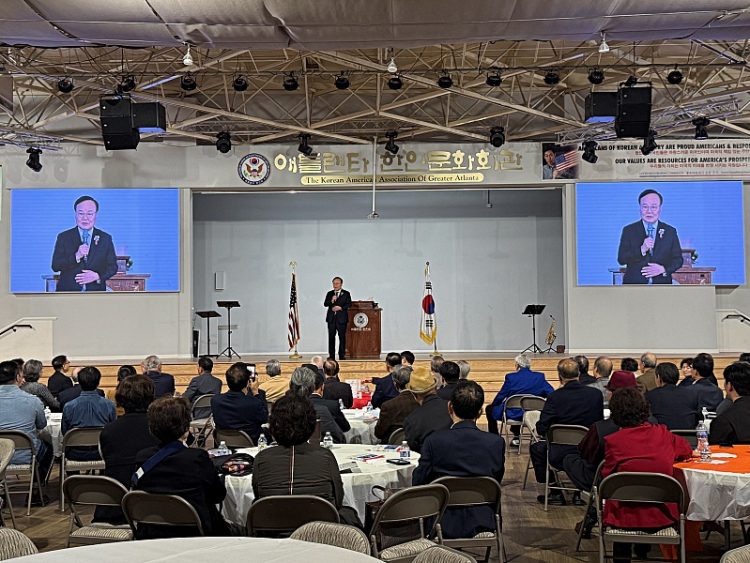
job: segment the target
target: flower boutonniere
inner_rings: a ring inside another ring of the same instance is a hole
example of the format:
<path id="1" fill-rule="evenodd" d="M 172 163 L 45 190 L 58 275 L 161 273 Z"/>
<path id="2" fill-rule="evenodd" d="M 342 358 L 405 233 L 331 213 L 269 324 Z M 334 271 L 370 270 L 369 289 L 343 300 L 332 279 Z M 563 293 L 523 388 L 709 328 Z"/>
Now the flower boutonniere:
<path id="1" fill-rule="evenodd" d="M 660 239 L 663 238 L 665 231 L 666 230 L 662 228 L 658 230 L 659 237 Z"/>
<path id="2" fill-rule="evenodd" d="M 100 237 L 99 235 L 95 235 L 94 238 L 94 245 L 97 246 L 99 241 Z M 659 232 L 661 233 L 660 234 L 664 231 L 663 230 Z"/>

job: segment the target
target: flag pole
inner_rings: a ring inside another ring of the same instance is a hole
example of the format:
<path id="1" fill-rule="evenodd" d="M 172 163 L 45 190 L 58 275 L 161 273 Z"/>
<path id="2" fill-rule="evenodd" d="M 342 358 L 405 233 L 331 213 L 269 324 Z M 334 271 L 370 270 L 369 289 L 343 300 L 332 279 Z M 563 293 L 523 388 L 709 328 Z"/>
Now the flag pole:
<path id="1" fill-rule="evenodd" d="M 297 360 L 301 359 L 302 356 L 298 353 L 297 344 L 296 340 L 294 346 L 293 354 L 288 356 L 290 359 Z M 295 287 L 296 285 L 296 270 L 297 262 L 293 260 L 288 264 L 292 269 L 292 276 L 295 281 Z M 295 304 L 295 308 L 299 308 L 297 304 Z M 298 313 L 297 318 L 298 320 Z"/>
<path id="2" fill-rule="evenodd" d="M 440 354 L 438 350 L 437 345 L 436 330 L 435 332 L 435 336 L 433 340 L 433 350 L 432 355 L 433 357 L 441 355 Z M 433 327 L 437 326 L 435 313 L 433 313 L 434 321 Z M 426 267 L 429 274 L 429 265 L 430 265 L 429 261 L 426 262 Z"/>

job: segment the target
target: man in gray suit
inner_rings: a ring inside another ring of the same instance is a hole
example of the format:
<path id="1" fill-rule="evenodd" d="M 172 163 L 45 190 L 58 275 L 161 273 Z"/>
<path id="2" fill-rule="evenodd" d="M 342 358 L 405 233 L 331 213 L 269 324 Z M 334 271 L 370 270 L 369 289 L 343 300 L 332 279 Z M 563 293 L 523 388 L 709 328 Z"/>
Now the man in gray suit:
<path id="1" fill-rule="evenodd" d="M 198 361 L 198 375 L 191 380 L 183 396 L 192 404 L 201 396 L 210 394 L 212 395 L 221 393 L 222 381 L 212 375 L 213 361 L 208 356 L 201 356 Z M 196 409 L 195 418 L 207 418 L 211 413 L 211 409 L 209 405 L 208 407 Z"/>

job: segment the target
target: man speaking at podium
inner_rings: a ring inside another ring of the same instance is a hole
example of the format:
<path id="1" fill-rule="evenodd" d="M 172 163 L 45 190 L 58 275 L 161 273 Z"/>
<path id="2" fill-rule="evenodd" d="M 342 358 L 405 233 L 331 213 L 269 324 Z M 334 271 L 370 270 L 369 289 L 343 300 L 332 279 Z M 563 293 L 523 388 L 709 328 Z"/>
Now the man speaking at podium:
<path id="1" fill-rule="evenodd" d="M 332 279 L 333 289 L 326 294 L 324 305 L 327 309 L 326 320 L 328 328 L 329 346 L 329 350 L 328 359 L 335 359 L 335 342 L 336 334 L 338 331 L 339 343 L 339 360 L 345 360 L 346 335 L 346 331 L 348 320 L 348 310 L 351 305 L 351 298 L 350 293 L 342 288 L 343 283 L 343 279 L 337 276 Z"/>

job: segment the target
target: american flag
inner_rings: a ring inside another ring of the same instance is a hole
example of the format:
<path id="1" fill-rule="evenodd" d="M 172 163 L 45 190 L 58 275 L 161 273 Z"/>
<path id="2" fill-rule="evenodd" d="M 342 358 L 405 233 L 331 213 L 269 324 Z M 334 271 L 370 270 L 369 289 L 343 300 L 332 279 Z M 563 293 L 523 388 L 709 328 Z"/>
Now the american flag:
<path id="1" fill-rule="evenodd" d="M 299 318 L 296 283 L 296 273 L 293 272 L 292 275 L 290 295 L 290 300 L 288 322 L 288 338 L 289 350 L 294 349 L 300 339 Z"/>
<path id="2" fill-rule="evenodd" d="M 432 285 L 430 277 L 429 262 L 427 262 L 425 269 L 425 289 L 422 304 L 422 311 L 420 331 L 420 337 L 426 344 L 436 346 L 436 334 L 435 303 L 432 294 Z"/>
<path id="3" fill-rule="evenodd" d="M 562 171 L 571 168 L 578 165 L 579 162 L 577 150 L 573 150 L 563 153 L 557 154 L 555 158 L 555 170 Z"/>

